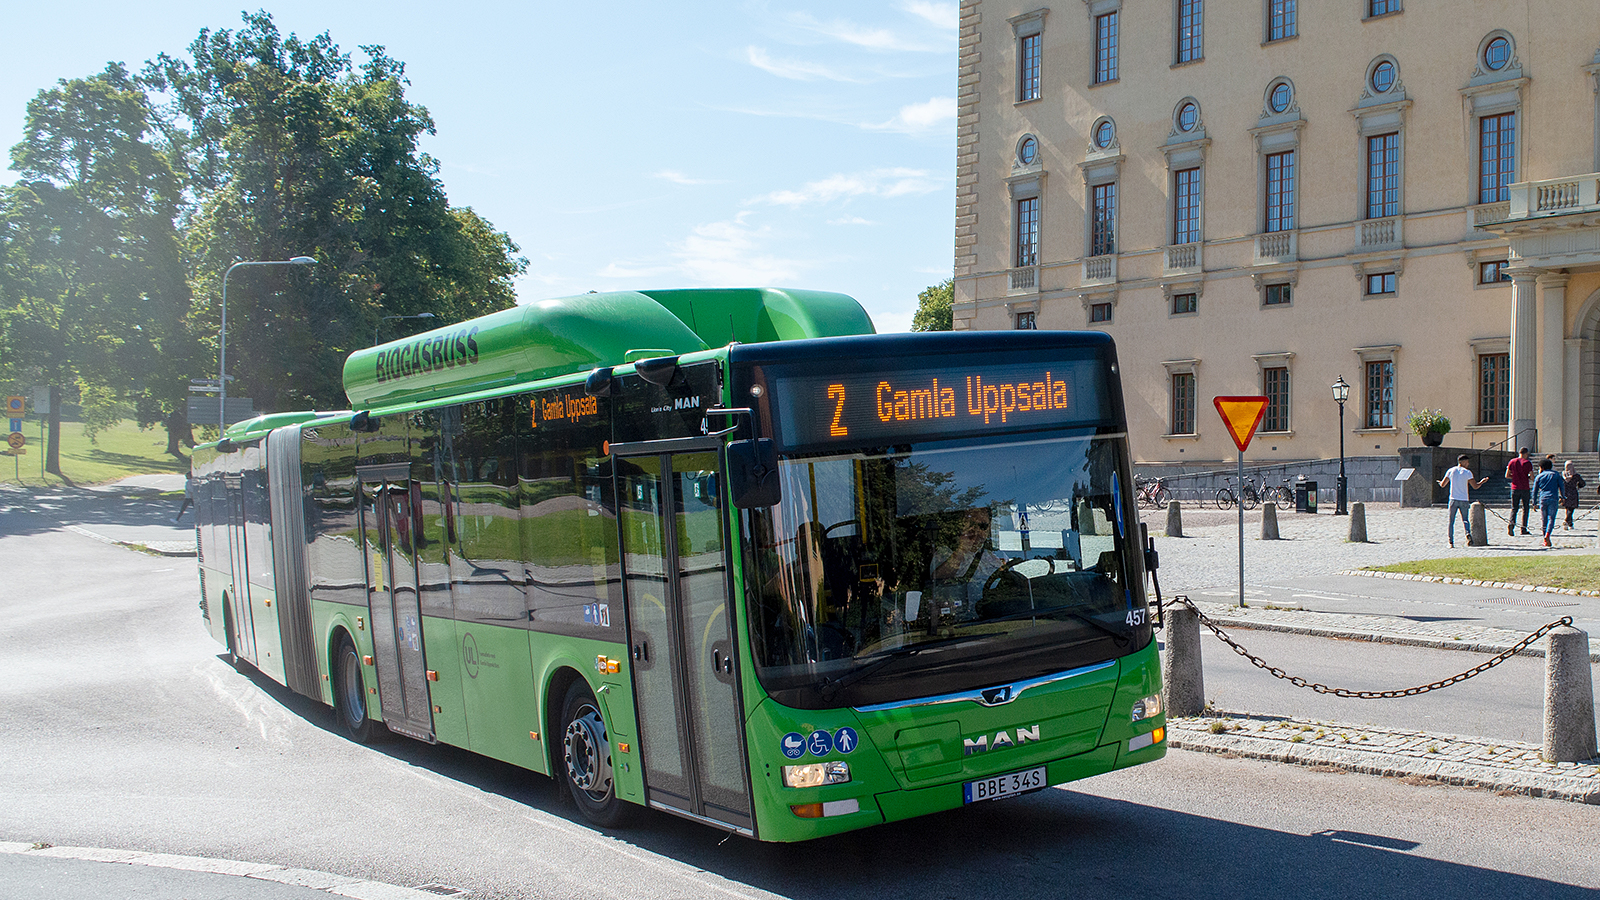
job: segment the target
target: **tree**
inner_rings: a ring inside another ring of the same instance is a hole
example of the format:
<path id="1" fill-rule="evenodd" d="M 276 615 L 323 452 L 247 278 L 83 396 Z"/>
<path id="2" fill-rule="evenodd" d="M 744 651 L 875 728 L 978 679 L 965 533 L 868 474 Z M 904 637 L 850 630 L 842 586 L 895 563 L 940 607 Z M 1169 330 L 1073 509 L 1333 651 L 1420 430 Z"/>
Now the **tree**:
<path id="1" fill-rule="evenodd" d="M 50 386 L 51 402 L 45 469 L 59 475 L 60 410 L 64 388 L 105 397 L 150 389 L 136 380 L 166 370 L 160 355 L 184 343 L 189 297 L 175 227 L 179 186 L 164 155 L 150 140 L 150 109 L 145 95 L 120 63 L 90 78 L 65 80 L 39 93 L 27 106 L 23 141 L 11 149 L 11 162 L 21 178 L 0 196 L 0 238 L 6 243 L 7 275 L 0 283 L 0 344 L 13 375 L 32 374 Z"/>
<path id="2" fill-rule="evenodd" d="M 918 295 L 918 309 L 913 318 L 911 330 L 920 332 L 933 331 L 948 331 L 953 329 L 953 278 L 927 288 Z"/>
<path id="3" fill-rule="evenodd" d="M 187 236 L 197 294 L 217 298 L 223 273 L 234 260 L 279 260 L 306 254 L 320 261 L 313 271 L 290 266 L 240 270 L 229 283 L 228 369 L 239 379 L 229 393 L 252 397 L 264 409 L 343 406 L 342 363 L 349 353 L 366 345 L 383 316 L 431 312 L 442 322 L 458 321 L 515 304 L 512 281 L 526 266 L 512 240 L 469 209 L 451 208 L 437 176 L 438 163 L 418 149 L 418 139 L 435 129 L 427 110 L 406 100 L 404 66 L 376 46 L 362 46 L 366 61 L 356 68 L 326 33 L 308 41 L 280 35 L 269 14 L 245 14 L 243 29 L 200 32 L 185 60 L 163 54 L 144 68 L 142 81 L 172 101 L 161 109 L 163 129 L 195 201 L 189 212 Z"/>

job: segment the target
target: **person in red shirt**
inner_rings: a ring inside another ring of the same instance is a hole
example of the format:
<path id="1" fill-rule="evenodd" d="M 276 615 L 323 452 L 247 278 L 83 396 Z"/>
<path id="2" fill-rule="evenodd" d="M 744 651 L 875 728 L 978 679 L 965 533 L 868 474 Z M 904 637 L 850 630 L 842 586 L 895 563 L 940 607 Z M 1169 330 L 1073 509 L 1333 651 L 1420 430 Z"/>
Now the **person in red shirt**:
<path id="1" fill-rule="evenodd" d="M 1528 536 L 1528 521 L 1531 505 L 1531 487 L 1530 482 L 1533 470 L 1533 465 L 1529 457 L 1530 451 L 1526 446 L 1519 449 L 1519 455 L 1508 463 L 1505 474 L 1512 487 L 1511 495 L 1512 499 L 1511 512 L 1508 521 L 1508 535 L 1514 535 L 1516 527 L 1515 519 L 1519 504 L 1522 512 L 1521 533 Z"/>

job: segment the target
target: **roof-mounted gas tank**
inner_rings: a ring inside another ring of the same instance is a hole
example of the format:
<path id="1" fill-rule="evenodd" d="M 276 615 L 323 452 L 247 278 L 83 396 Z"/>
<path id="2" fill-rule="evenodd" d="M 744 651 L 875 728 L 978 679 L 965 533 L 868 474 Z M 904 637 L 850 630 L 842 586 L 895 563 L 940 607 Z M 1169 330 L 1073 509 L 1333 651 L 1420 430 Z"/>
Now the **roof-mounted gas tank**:
<path id="1" fill-rule="evenodd" d="M 524 305 L 350 354 L 342 376 L 353 410 L 420 401 L 623 364 L 645 356 L 666 356 L 700 351 L 734 342 L 752 343 L 799 338 L 873 333 L 871 321 L 855 299 L 836 293 L 755 288 L 592 293 Z"/>

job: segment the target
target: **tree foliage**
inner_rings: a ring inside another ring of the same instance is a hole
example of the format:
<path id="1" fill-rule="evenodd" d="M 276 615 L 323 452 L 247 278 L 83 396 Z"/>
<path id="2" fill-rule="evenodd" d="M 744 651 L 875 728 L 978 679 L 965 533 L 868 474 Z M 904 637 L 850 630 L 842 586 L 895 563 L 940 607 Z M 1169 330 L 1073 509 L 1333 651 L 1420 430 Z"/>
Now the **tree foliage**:
<path id="1" fill-rule="evenodd" d="M 229 284 L 229 369 L 239 379 L 233 393 L 254 397 L 259 409 L 344 405 L 341 378 L 343 358 L 366 344 L 384 316 L 432 312 L 439 322 L 459 321 L 514 304 L 512 280 L 526 268 L 513 241 L 469 209 L 450 207 L 438 175 L 438 162 L 419 150 L 419 138 L 435 131 L 428 110 L 405 99 L 404 65 L 376 46 L 361 46 L 366 61 L 358 66 L 324 33 L 309 41 L 280 35 L 269 14 L 246 14 L 238 32 L 202 30 L 184 59 L 163 54 L 144 68 L 143 81 L 172 101 L 162 108 L 164 130 L 197 199 L 186 231 L 194 281 L 202 296 L 220 297 L 222 275 L 234 260 L 281 260 L 303 255 L 318 259 L 315 269 L 259 268 L 237 271 Z"/>
<path id="2" fill-rule="evenodd" d="M 151 140 L 150 108 L 144 93 L 120 64 L 111 64 L 98 76 L 64 81 L 39 93 L 27 106 L 23 141 L 11 150 L 12 167 L 21 178 L 0 197 L 7 274 L 0 286 L 0 342 L 12 377 L 30 376 L 50 386 L 54 397 L 45 468 L 58 473 L 60 395 L 63 388 L 97 398 L 120 394 L 133 398 L 170 389 L 170 363 L 192 356 L 189 295 L 175 222 L 181 191 L 165 155 Z"/>
<path id="3" fill-rule="evenodd" d="M 24 139 L 10 153 L 18 183 L 0 190 L 0 376 L 15 384 L 46 383 L 84 400 L 86 421 L 109 425 L 131 406 L 142 425 L 166 422 L 172 452 L 189 431 L 184 415 L 190 378 L 215 377 L 223 276 L 234 262 L 314 257 L 316 267 L 241 267 L 228 280 L 228 366 L 231 396 L 250 396 L 259 410 L 343 406 L 342 364 L 349 352 L 367 345 L 384 316 L 431 312 L 442 325 L 513 305 L 513 280 L 527 266 L 514 242 L 469 208 L 451 207 L 438 176 L 439 165 L 418 144 L 435 126 L 426 109 L 407 100 L 404 66 L 378 46 L 362 46 L 359 65 L 324 33 L 310 40 L 281 35 L 267 12 L 244 15 L 242 29 L 202 30 L 185 55 L 160 54 L 135 76 L 121 65 L 41 91 L 28 106 Z"/>
<path id="4" fill-rule="evenodd" d="M 953 278 L 929 287 L 918 294 L 918 309 L 914 315 L 911 330 L 920 332 L 933 331 L 948 331 L 953 329 Z"/>

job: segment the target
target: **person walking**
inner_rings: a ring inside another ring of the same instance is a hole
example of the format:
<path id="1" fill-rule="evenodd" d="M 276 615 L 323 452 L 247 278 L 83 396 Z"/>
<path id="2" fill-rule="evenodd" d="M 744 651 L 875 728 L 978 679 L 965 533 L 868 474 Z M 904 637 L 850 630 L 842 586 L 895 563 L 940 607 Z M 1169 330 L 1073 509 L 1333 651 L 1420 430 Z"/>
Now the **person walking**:
<path id="1" fill-rule="evenodd" d="M 1562 477 L 1553 470 L 1553 461 L 1547 458 L 1540 461 L 1540 473 L 1533 485 L 1533 496 L 1541 511 L 1542 539 L 1543 546 L 1551 547 L 1551 537 L 1556 521 L 1560 502 L 1564 492 L 1564 483 Z"/>
<path id="2" fill-rule="evenodd" d="M 1465 528 L 1469 545 L 1471 540 L 1470 523 L 1468 519 L 1468 511 L 1470 503 L 1469 489 L 1478 489 L 1489 480 L 1487 476 L 1474 482 L 1471 471 L 1466 465 L 1469 458 L 1465 453 L 1458 456 L 1457 465 L 1448 470 L 1439 482 L 1440 487 L 1449 487 L 1449 536 L 1450 546 L 1454 547 L 1454 530 L 1456 518 L 1458 512 Z"/>
<path id="3" fill-rule="evenodd" d="M 1516 515 L 1520 504 L 1522 515 L 1521 531 L 1523 535 L 1528 535 L 1528 520 L 1531 494 L 1530 489 L 1530 482 L 1533 472 L 1533 465 L 1529 457 L 1531 451 L 1526 446 L 1518 450 L 1518 456 L 1509 461 L 1504 475 L 1511 484 L 1511 510 L 1508 522 L 1508 535 L 1514 535 Z"/>
<path id="4" fill-rule="evenodd" d="M 194 487 L 192 472 L 186 474 L 183 500 L 177 513 L 173 516 L 172 521 L 174 525 L 178 524 L 183 514 L 189 507 L 193 505 Z"/>
<path id="5" fill-rule="evenodd" d="M 1574 526 L 1573 515 L 1580 503 L 1580 491 L 1586 484 L 1586 480 L 1576 471 L 1574 461 L 1568 460 L 1564 465 L 1562 476 L 1563 480 L 1563 493 L 1561 503 L 1566 512 L 1564 527 L 1570 531 Z"/>

